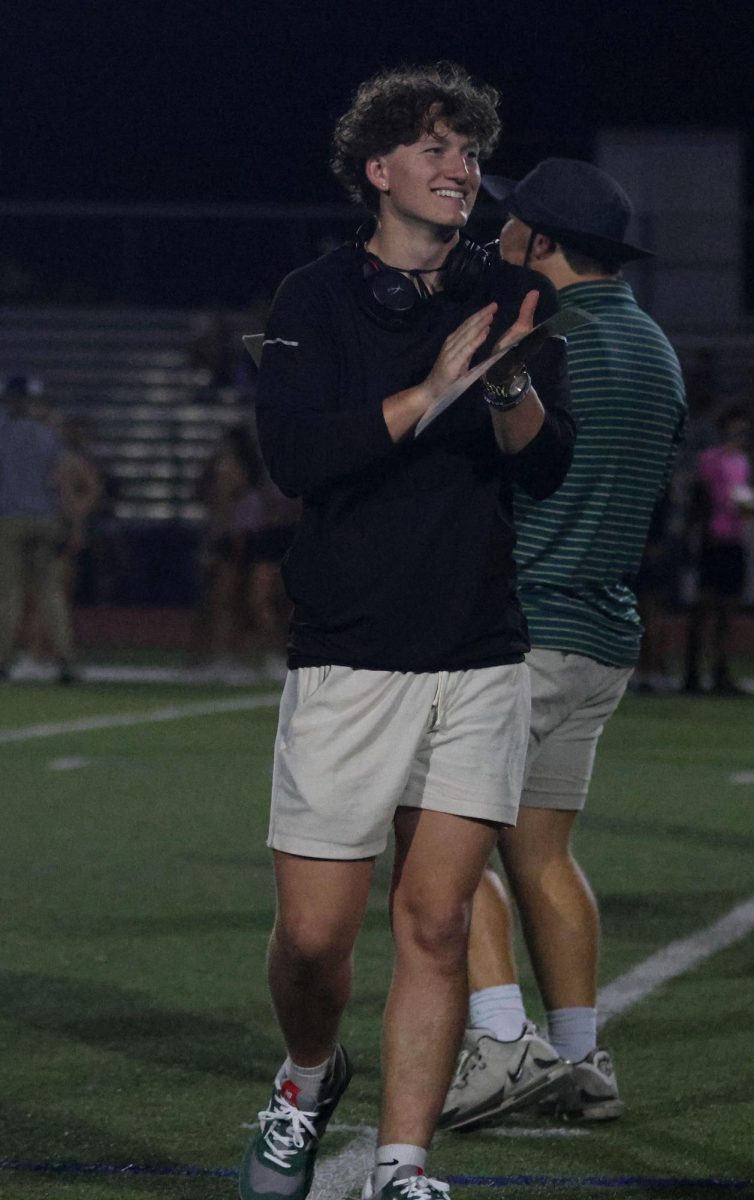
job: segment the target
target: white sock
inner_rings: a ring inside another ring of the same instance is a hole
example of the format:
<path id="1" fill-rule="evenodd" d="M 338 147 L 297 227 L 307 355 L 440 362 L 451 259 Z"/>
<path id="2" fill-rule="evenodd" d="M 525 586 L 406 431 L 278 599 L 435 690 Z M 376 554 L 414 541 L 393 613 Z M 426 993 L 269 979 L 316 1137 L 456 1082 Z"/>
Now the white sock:
<path id="1" fill-rule="evenodd" d="M 548 1039 L 560 1056 L 574 1062 L 580 1062 L 597 1045 L 597 1009 L 588 1007 L 574 1007 L 547 1011 L 547 1021 Z"/>
<path id="2" fill-rule="evenodd" d="M 418 1168 L 423 1173 L 428 1151 L 424 1148 L 408 1144 L 387 1144 L 378 1147 L 375 1159 L 374 1182 L 374 1189 L 375 1193 L 382 1189 L 392 1178 L 395 1172 L 401 1167 L 410 1166 Z"/>
<path id="3" fill-rule="evenodd" d="M 283 1084 L 283 1090 L 288 1100 L 299 1108 L 305 1111 L 313 1107 L 316 1103 L 321 1085 L 332 1062 L 332 1054 L 323 1063 L 313 1067 L 302 1067 L 294 1063 L 288 1056 L 278 1073 L 277 1079 Z M 285 1083 L 294 1085 L 286 1093 Z"/>
<path id="4" fill-rule="evenodd" d="M 526 1017 L 519 985 L 512 984 L 485 988 L 472 994 L 470 998 L 470 1018 L 472 1027 L 476 1029 L 488 1029 L 496 1039 L 503 1041 L 513 1041 L 521 1037 Z"/>

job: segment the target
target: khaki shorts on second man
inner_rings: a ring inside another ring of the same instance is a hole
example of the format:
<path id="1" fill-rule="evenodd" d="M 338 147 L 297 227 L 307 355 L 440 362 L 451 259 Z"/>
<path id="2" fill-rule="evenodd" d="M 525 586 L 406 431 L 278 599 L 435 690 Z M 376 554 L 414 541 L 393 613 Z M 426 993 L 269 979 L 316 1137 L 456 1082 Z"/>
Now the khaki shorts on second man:
<path id="1" fill-rule="evenodd" d="M 527 657 L 531 683 L 531 727 L 524 788 L 520 806 L 579 811 L 585 806 L 597 745 L 605 724 L 617 707 L 624 693 L 633 668 L 608 666 L 582 655 L 534 647 Z"/>
<path id="2" fill-rule="evenodd" d="M 300 668 L 288 674 L 281 702 L 274 763 L 269 847 L 296 855 L 346 860 L 372 857 L 384 851 L 396 809 L 400 806 L 422 808 L 505 824 L 515 823 L 525 762 L 530 708 L 528 669 L 524 663 L 473 670 L 420 674 L 352 669 L 340 666 Z"/>

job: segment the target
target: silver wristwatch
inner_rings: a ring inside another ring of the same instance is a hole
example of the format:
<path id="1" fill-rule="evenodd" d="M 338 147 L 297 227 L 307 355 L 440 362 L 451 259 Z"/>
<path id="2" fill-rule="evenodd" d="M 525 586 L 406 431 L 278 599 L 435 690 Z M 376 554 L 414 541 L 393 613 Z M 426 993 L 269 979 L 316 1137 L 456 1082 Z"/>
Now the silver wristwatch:
<path id="1" fill-rule="evenodd" d="M 520 404 L 529 392 L 531 385 L 531 379 L 527 370 L 523 368 L 503 384 L 494 384 L 484 378 L 482 379 L 484 400 L 496 411 L 505 411 L 514 409 Z"/>

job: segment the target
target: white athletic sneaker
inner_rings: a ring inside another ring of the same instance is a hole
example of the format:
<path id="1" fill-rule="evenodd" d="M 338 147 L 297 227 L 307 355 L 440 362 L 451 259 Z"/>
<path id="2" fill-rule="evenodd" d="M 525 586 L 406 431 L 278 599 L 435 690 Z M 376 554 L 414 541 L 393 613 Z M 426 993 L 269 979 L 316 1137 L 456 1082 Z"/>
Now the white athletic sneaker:
<path id="1" fill-rule="evenodd" d="M 621 1117 L 625 1107 L 619 1095 L 614 1066 L 609 1051 L 597 1047 L 582 1060 L 569 1066 L 569 1075 L 562 1090 L 554 1098 L 544 1100 L 540 1106 L 540 1112 L 565 1120 L 601 1121 Z"/>
<path id="2" fill-rule="evenodd" d="M 540 1036 L 536 1025 L 527 1021 L 519 1038 L 509 1042 L 500 1041 L 484 1029 L 470 1029 L 466 1032 L 456 1071 L 438 1125 L 438 1130 L 469 1129 L 492 1123 L 518 1110 L 527 1108 L 557 1092 L 562 1083 L 570 1078 L 571 1064 L 561 1059 L 551 1045 Z"/>
<path id="3" fill-rule="evenodd" d="M 387 1184 L 377 1192 L 374 1191 L 374 1174 L 369 1174 L 362 1190 L 362 1200 L 449 1200 L 449 1184 L 427 1176 L 418 1168 L 411 1165 L 398 1168 Z"/>

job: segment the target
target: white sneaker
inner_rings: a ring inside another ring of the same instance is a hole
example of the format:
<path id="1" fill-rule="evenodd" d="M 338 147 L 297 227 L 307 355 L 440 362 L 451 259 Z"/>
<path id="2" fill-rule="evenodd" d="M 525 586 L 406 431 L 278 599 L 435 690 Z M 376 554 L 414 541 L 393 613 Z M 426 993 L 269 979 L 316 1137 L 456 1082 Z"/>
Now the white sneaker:
<path id="1" fill-rule="evenodd" d="M 569 1076 L 563 1089 L 552 1100 L 546 1099 L 541 1105 L 541 1112 L 566 1120 L 597 1121 L 615 1119 L 623 1114 L 625 1107 L 619 1095 L 614 1066 L 609 1051 L 603 1048 L 596 1048 L 582 1060 L 569 1066 Z"/>
<path id="2" fill-rule="evenodd" d="M 439 1130 L 468 1129 L 495 1122 L 515 1111 L 529 1107 L 558 1091 L 562 1083 L 570 1078 L 571 1064 L 561 1059 L 552 1046 L 540 1036 L 536 1025 L 527 1021 L 519 1038 L 509 1042 L 500 1041 L 484 1029 L 467 1029 L 456 1071 L 438 1125 Z"/>

